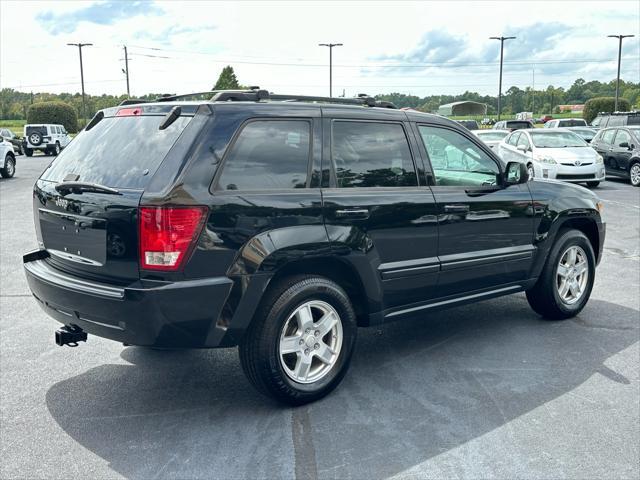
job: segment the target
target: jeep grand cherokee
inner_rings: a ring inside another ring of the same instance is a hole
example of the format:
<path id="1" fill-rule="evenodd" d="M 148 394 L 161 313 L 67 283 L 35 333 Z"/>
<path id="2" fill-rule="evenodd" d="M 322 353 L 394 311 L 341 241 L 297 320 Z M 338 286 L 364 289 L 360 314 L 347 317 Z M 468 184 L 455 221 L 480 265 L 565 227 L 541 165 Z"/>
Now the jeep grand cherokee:
<path id="1" fill-rule="evenodd" d="M 275 95 L 257 90 L 212 93 L 210 100 L 190 101 L 176 95 L 148 103 L 128 104 L 101 111 L 36 181 L 32 197 L 39 249 L 24 256 L 24 267 L 30 288 L 45 312 L 64 325 L 55 333 L 58 345 L 76 345 L 90 334 L 137 346 L 200 348 L 239 346 L 242 367 L 255 388 L 291 405 L 309 402 L 328 394 L 345 376 L 355 344 L 358 328 L 416 316 L 424 318 L 433 310 L 524 291 L 532 308 L 547 319 L 565 319 L 579 314 L 589 299 L 603 245 L 605 231 L 598 197 L 582 187 L 537 179 L 528 183 L 526 167 L 520 163 L 503 164 L 493 151 L 464 127 L 443 117 L 398 109 L 370 98 L 344 99 Z"/>

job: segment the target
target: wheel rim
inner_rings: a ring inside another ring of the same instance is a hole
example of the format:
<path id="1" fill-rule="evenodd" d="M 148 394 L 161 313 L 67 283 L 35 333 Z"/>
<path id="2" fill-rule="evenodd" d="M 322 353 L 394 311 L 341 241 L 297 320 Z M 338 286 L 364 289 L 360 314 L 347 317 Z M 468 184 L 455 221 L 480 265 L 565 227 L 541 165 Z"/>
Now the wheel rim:
<path id="1" fill-rule="evenodd" d="M 31 143 L 35 145 L 36 144 L 38 143 L 40 137 L 36 134 L 32 134 L 30 137 L 30 139 Z"/>
<path id="2" fill-rule="evenodd" d="M 278 346 L 278 352 L 281 366 L 289 378 L 296 382 L 307 384 L 315 382 L 326 376 L 332 369 L 338 360 L 343 340 L 343 331 L 340 317 L 334 308 L 328 303 L 316 300 L 312 300 L 300 305 L 288 318 L 283 327 Z"/>
<path id="3" fill-rule="evenodd" d="M 56 144 L 55 149 L 55 155 L 58 155 L 60 152 L 60 146 Z"/>
<path id="4" fill-rule="evenodd" d="M 563 303 L 570 305 L 575 303 L 582 298 L 586 289 L 589 275 L 589 268 L 586 253 L 580 246 L 571 246 L 562 255 L 557 267 L 556 284 L 557 293 Z"/>
<path id="5" fill-rule="evenodd" d="M 530 166 L 526 169 L 528 170 L 529 180 L 532 180 L 534 177 L 535 172 L 533 167 L 531 166 Z"/>
<path id="6" fill-rule="evenodd" d="M 636 163 L 631 168 L 630 172 L 631 182 L 634 186 L 640 184 L 640 164 Z"/>
<path id="7" fill-rule="evenodd" d="M 6 169 L 9 176 L 13 176 L 15 169 L 14 163 L 11 159 L 7 161 Z"/>

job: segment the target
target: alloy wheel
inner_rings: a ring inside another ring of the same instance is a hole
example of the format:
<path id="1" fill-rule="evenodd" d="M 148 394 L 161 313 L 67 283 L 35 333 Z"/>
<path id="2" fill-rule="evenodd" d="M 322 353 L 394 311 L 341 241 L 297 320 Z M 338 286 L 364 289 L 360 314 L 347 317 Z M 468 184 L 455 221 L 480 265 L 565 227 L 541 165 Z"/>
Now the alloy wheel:
<path id="1" fill-rule="evenodd" d="M 558 295 L 563 303 L 570 305 L 579 301 L 582 297 L 587 287 L 589 272 L 589 267 L 585 251 L 579 246 L 574 245 L 568 248 L 561 257 L 557 267 L 556 280 L 556 287 Z"/>
<path id="2" fill-rule="evenodd" d="M 630 176 L 631 184 L 635 186 L 636 186 L 640 185 L 640 163 L 636 163 L 631 167 L 630 172 Z"/>
<path id="3" fill-rule="evenodd" d="M 317 300 L 311 300 L 299 306 L 288 318 L 283 327 L 278 347 L 278 351 L 281 366 L 289 378 L 296 382 L 307 384 L 316 382 L 326 376 L 332 369 L 338 360 L 343 341 L 343 332 L 341 319 L 336 310 L 328 303 Z"/>

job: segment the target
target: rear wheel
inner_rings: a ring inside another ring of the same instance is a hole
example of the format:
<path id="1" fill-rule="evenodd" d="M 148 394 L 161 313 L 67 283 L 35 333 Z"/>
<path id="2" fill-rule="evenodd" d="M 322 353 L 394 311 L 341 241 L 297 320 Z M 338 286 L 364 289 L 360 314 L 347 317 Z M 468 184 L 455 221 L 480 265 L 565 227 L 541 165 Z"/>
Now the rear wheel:
<path id="1" fill-rule="evenodd" d="M 550 252 L 542 272 L 535 286 L 526 292 L 527 299 L 533 310 L 547 319 L 556 320 L 570 318 L 578 314 L 585 306 L 590 296 L 595 277 L 595 256 L 590 242 L 582 232 L 575 230 L 566 230 L 561 232 Z"/>
<path id="2" fill-rule="evenodd" d="M 58 142 L 57 141 L 52 150 L 53 155 L 58 156 L 61 150 L 60 146 Z"/>
<path id="3" fill-rule="evenodd" d="M 640 186 L 640 162 L 636 162 L 632 164 L 629 171 L 630 173 L 630 180 L 632 185 L 637 187 Z"/>
<path id="4" fill-rule="evenodd" d="M 347 295 L 337 284 L 323 277 L 306 275 L 288 278 L 274 286 L 266 296 L 243 340 L 239 350 L 242 367 L 249 380 L 257 390 L 282 402 L 298 405 L 314 401 L 323 397 L 337 387 L 347 371 L 355 342 L 357 330 L 355 315 Z"/>
<path id="5" fill-rule="evenodd" d="M 29 148 L 25 148 L 25 152 L 24 152 L 27 157 L 31 157 L 33 154 L 33 150 Z"/>
<path id="6" fill-rule="evenodd" d="M 595 188 L 599 186 L 600 182 L 598 181 L 591 181 L 586 183 L 588 187 L 593 188 Z"/>
<path id="7" fill-rule="evenodd" d="M 15 159 L 12 155 L 8 154 L 5 160 L 5 167 L 2 169 L 0 169 L 0 175 L 4 178 L 10 178 L 14 176 L 15 172 Z"/>

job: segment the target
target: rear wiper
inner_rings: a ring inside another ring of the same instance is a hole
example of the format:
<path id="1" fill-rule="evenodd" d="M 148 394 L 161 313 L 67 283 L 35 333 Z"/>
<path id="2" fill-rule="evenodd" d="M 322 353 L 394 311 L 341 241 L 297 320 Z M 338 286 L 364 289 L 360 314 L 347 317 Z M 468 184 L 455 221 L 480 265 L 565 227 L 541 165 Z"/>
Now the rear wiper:
<path id="1" fill-rule="evenodd" d="M 93 183 L 73 181 L 59 183 L 55 186 L 55 190 L 62 194 L 70 193 L 78 193 L 89 192 L 122 195 L 118 190 L 105 186 Z"/>

